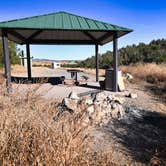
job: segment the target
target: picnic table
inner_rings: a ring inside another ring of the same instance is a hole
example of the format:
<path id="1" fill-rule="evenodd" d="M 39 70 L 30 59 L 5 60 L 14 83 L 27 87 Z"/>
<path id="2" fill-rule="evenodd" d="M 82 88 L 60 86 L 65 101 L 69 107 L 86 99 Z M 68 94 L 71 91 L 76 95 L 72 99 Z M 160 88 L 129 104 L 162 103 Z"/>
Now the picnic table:
<path id="1" fill-rule="evenodd" d="M 76 73 L 83 72 L 81 70 L 77 69 L 68 69 L 67 72 L 71 73 L 71 77 L 74 81 L 77 86 L 79 84 L 78 79 L 78 74 Z"/>

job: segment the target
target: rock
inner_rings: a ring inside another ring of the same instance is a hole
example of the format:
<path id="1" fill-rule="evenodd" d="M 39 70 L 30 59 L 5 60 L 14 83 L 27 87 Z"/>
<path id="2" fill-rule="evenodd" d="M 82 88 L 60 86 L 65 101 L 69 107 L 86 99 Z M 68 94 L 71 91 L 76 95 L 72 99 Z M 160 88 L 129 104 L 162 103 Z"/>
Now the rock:
<path id="1" fill-rule="evenodd" d="M 130 92 L 129 91 L 125 91 L 124 94 L 125 97 L 129 97 L 130 96 Z"/>
<path id="2" fill-rule="evenodd" d="M 133 80 L 133 76 L 131 74 L 127 73 L 126 74 L 126 80 L 131 81 Z"/>
<path id="3" fill-rule="evenodd" d="M 106 117 L 104 118 L 103 118 L 101 123 L 100 126 L 107 124 L 109 121 L 110 120 Z"/>
<path id="4" fill-rule="evenodd" d="M 90 123 L 90 119 L 92 119 L 87 116 L 84 120 L 83 118 L 83 122 L 86 124 Z"/>
<path id="5" fill-rule="evenodd" d="M 113 100 L 113 96 L 112 95 L 108 95 L 110 96 L 107 96 L 107 101 L 111 102 Z"/>
<path id="6" fill-rule="evenodd" d="M 92 105 L 88 107 L 87 110 L 90 115 L 92 115 L 93 114 L 95 110 L 94 111 L 94 106 Z"/>
<path id="7" fill-rule="evenodd" d="M 102 125 L 107 124 L 111 119 L 118 119 L 122 117 L 125 113 L 122 106 L 125 100 L 124 97 L 123 97 L 113 94 L 110 95 L 110 93 L 102 92 L 92 96 L 87 96 L 79 98 L 76 93 L 72 92 L 71 92 L 68 98 L 64 98 L 63 101 L 63 102 L 59 108 L 60 110 L 60 112 L 66 111 L 70 113 L 74 112 L 75 114 L 80 113 L 80 111 L 83 111 L 85 116 L 83 116 L 83 125 L 87 125 L 91 124 L 98 125 Z"/>
<path id="8" fill-rule="evenodd" d="M 136 93 L 130 93 L 129 97 L 130 97 L 134 99 L 138 97 Z"/>
<path id="9" fill-rule="evenodd" d="M 93 100 L 89 97 L 84 99 L 86 100 L 84 101 L 86 105 L 92 105 L 93 104 Z"/>
<path id="10" fill-rule="evenodd" d="M 133 98 L 133 99 L 138 97 L 139 96 L 135 93 L 131 93 L 127 91 L 126 93 L 125 91 L 125 97 L 128 97 Z"/>
<path id="11" fill-rule="evenodd" d="M 68 98 L 76 100 L 80 99 L 79 98 L 77 94 L 78 93 L 76 93 L 72 91 L 69 95 Z"/>
<path id="12" fill-rule="evenodd" d="M 115 109 L 113 109 L 111 113 L 112 117 L 112 118 L 117 119 L 122 118 L 120 117 L 124 116 L 125 113 L 124 110 L 122 106 L 118 104 Z"/>
<path id="13" fill-rule="evenodd" d="M 69 98 L 64 98 L 62 102 L 63 104 L 64 105 L 69 109 L 73 111 L 76 111 L 77 110 L 77 106 L 78 100 L 73 100 Z"/>
<path id="14" fill-rule="evenodd" d="M 123 82 L 122 72 L 120 70 L 118 73 L 118 83 L 119 91 L 124 91 L 125 89 L 124 80 Z"/>
<path id="15" fill-rule="evenodd" d="M 121 97 L 116 97 L 116 95 L 113 99 L 114 101 L 120 104 L 123 104 L 125 102 L 125 98 Z"/>
<path id="16" fill-rule="evenodd" d="M 106 98 L 106 97 L 105 93 L 97 93 L 94 100 L 94 103 L 99 104 L 101 104 Z"/>
<path id="17" fill-rule="evenodd" d="M 111 106 L 112 109 L 115 109 L 117 107 L 117 103 L 112 103 Z"/>

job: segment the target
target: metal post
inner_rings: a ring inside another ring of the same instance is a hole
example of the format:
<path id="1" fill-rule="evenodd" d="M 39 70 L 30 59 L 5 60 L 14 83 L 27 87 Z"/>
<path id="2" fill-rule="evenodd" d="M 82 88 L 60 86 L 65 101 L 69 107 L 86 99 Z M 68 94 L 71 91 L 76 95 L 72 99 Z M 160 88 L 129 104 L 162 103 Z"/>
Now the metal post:
<path id="1" fill-rule="evenodd" d="M 100 81 L 99 80 L 99 61 L 98 48 L 98 44 L 96 44 L 95 47 L 95 60 L 96 74 L 96 82 Z"/>
<path id="2" fill-rule="evenodd" d="M 5 71 L 6 83 L 7 91 L 10 92 L 11 92 L 12 89 L 11 84 L 11 76 L 10 61 L 9 49 L 8 44 L 8 37 L 7 32 L 3 30 L 2 33 L 3 48 L 3 51 L 5 59 L 4 58 L 5 64 Z"/>
<path id="3" fill-rule="evenodd" d="M 22 49 L 21 54 L 21 65 L 24 66 L 24 59 L 25 61 L 24 56 L 24 51 Z"/>
<path id="4" fill-rule="evenodd" d="M 28 80 L 31 80 L 31 63 L 30 50 L 30 45 L 28 44 L 26 44 L 26 48 L 27 58 L 27 68 L 28 76 Z"/>
<path id="5" fill-rule="evenodd" d="M 116 92 L 118 91 L 118 45 L 117 32 L 116 32 L 113 37 L 113 66 L 114 70 L 113 79 L 113 91 Z"/>

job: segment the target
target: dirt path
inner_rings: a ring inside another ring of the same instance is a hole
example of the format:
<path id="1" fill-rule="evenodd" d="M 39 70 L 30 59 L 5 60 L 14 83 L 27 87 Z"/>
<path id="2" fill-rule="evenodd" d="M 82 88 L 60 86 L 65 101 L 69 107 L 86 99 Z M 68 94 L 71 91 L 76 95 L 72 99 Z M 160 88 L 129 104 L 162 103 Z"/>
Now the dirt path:
<path id="1" fill-rule="evenodd" d="M 160 112 L 166 114 L 166 106 L 164 93 L 164 91 L 162 96 L 159 96 L 153 93 L 150 89 L 150 87 L 155 86 L 157 89 L 157 85 L 147 83 L 147 82 L 138 80 L 140 81 L 136 81 L 136 83 L 130 84 L 132 83 L 128 83 L 126 87 L 127 87 L 128 90 L 138 94 L 138 98 L 136 99 L 127 98 L 127 103 L 130 104 L 136 105 L 144 108 L 150 110 L 157 112 Z"/>
<path id="2" fill-rule="evenodd" d="M 137 99 L 126 98 L 125 97 L 126 101 L 123 105 L 125 112 L 125 116 L 119 120 L 113 120 L 111 119 L 109 123 L 104 126 L 98 128 L 91 131 L 95 143 L 94 146 L 104 152 L 108 151 L 112 151 L 112 160 L 118 165 L 156 165 L 154 164 L 165 166 L 166 164 L 166 104 L 156 96 L 147 89 L 147 86 L 151 85 L 145 82 L 134 83 L 135 84 L 128 83 L 127 88 L 130 92 L 137 93 L 138 97 Z"/>

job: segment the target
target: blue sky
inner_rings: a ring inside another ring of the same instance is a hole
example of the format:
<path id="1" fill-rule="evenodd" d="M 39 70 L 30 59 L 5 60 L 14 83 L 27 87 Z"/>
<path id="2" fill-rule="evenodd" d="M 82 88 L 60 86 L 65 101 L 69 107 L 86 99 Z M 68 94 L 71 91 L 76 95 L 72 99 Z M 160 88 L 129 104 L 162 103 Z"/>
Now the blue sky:
<path id="1" fill-rule="evenodd" d="M 135 31 L 119 39 L 119 48 L 127 45 L 136 44 L 143 42 L 147 43 L 154 39 L 162 38 L 166 38 L 166 0 L 102 0 L 85 0 L 83 1 L 75 0 L 19 0 L 0 0 L 0 21 L 2 21 L 32 16 L 60 11 L 64 11 L 99 20 L 110 23 L 115 24 L 133 29 Z M 84 59 L 93 55 L 94 53 L 94 46 L 45 46 L 31 46 L 31 55 L 35 58 L 63 59 Z M 100 47 L 100 53 L 106 52 L 108 50 L 112 50 L 112 43 L 107 44 L 107 45 Z M 25 49 L 24 46 L 20 48 Z"/>

